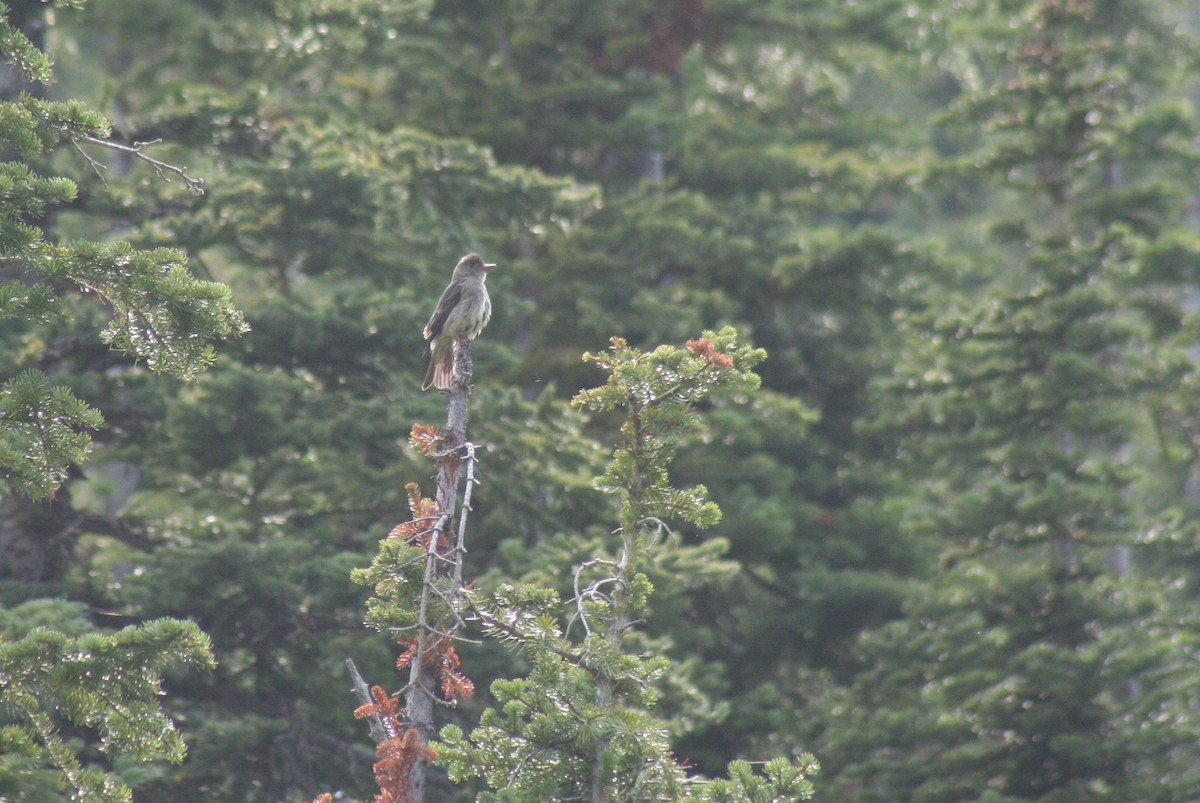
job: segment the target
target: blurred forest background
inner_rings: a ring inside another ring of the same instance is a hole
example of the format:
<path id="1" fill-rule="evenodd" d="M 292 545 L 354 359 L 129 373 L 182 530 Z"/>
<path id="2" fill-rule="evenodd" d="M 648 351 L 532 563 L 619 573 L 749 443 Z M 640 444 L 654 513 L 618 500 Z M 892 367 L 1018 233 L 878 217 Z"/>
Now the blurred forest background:
<path id="1" fill-rule="evenodd" d="M 615 442 L 610 423 L 569 408 L 568 399 L 603 377 L 579 358 L 617 336 L 646 349 L 730 324 L 767 354 L 759 392 L 714 399 L 704 412 L 710 431 L 681 452 L 672 474 L 682 484 L 704 483 L 725 513 L 720 525 L 679 529 L 688 560 L 656 577 L 646 640 L 676 663 L 658 710 L 670 723 L 675 754 L 699 773 L 720 773 L 730 759 L 816 753 L 818 799 L 844 801 L 1200 801 L 1200 373 L 1196 40 L 1200 10 L 1177 0 L 109 0 L 73 8 L 9 1 L 8 20 L 54 58 L 54 84 L 0 83 L 4 98 L 80 99 L 109 118 L 117 143 L 159 141 L 152 154 L 207 182 L 203 196 L 124 154 L 83 144 L 104 178 L 68 143 L 29 159 L 37 174 L 72 177 L 79 194 L 36 218 L 48 242 L 124 240 L 141 249 L 180 248 L 196 278 L 227 284 L 251 331 L 217 345 L 218 361 L 194 380 L 159 376 L 100 342 L 105 319 L 78 284 L 59 287 L 70 315 L 0 319 L 0 379 L 36 369 L 104 413 L 90 452 L 49 500 L 12 492 L 0 497 L 0 638 L 11 644 L 39 625 L 76 635 L 170 617 L 193 621 L 212 639 L 215 669 L 168 670 L 163 701 L 189 748 L 185 762 L 107 765 L 85 729 L 70 732 L 84 761 L 108 767 L 146 801 L 298 801 L 332 789 L 369 798 L 373 746 L 354 710 L 343 660 L 353 658 L 370 682 L 397 688 L 396 645 L 362 625 L 367 590 L 348 581 L 408 509 L 407 482 L 432 490 L 429 464 L 406 443 L 412 423 L 443 420 L 444 397 L 418 390 L 428 353 L 420 332 L 458 257 L 474 249 L 500 265 L 489 279 L 495 317 L 476 345 L 470 438 L 482 446 L 466 573 L 484 588 L 523 579 L 558 587 L 610 532 L 614 501 L 592 488 Z M 470 731 L 492 679 L 523 674 L 521 658 L 488 642 L 459 650 L 479 697 L 441 714 Z M 0 797 L 45 788 L 27 763 L 0 757 Z M 4 124 L 4 160 L 16 159 L 12 125 Z M 22 281 L 11 260 L 1 261 L 4 282 Z"/>

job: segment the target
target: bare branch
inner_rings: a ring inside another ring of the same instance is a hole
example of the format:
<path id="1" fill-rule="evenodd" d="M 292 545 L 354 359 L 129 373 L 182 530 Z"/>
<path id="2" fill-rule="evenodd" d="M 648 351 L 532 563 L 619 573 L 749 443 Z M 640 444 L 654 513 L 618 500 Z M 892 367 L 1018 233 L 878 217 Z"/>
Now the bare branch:
<path id="1" fill-rule="evenodd" d="M 569 602 L 575 602 L 576 610 L 568 622 L 568 630 L 578 619 L 582 624 L 586 634 L 590 636 L 592 632 L 584 607 L 585 601 L 598 599 L 611 606 L 614 604 L 614 600 L 600 591 L 603 586 L 610 583 L 615 584 L 619 582 L 616 577 L 604 577 L 593 581 L 585 587 L 581 587 L 581 576 L 587 569 L 595 567 L 610 567 L 616 569 L 620 568 L 618 564 L 604 559 L 591 559 L 575 567 L 573 583 L 574 596 Z"/>
<path id="2" fill-rule="evenodd" d="M 171 174 L 179 176 L 187 189 L 197 195 L 203 195 L 205 191 L 205 180 L 187 175 L 188 168 L 175 166 L 154 158 L 143 152 L 148 145 L 158 144 L 162 140 L 155 140 L 144 142 L 136 142 L 132 145 L 125 145 L 85 135 L 86 136 L 71 136 L 70 141 L 77 151 L 81 154 L 107 187 L 103 172 L 105 166 L 84 151 L 80 145 L 81 141 L 85 143 L 102 147 L 130 156 L 151 166 L 162 180 L 169 183 Z"/>
<path id="3" fill-rule="evenodd" d="M 464 487 L 457 539 L 454 551 L 454 577 L 453 590 L 456 595 L 463 589 L 462 567 L 466 550 L 465 541 L 468 514 L 471 510 L 471 495 L 473 487 L 479 481 L 474 477 L 475 459 L 475 445 L 467 441 L 463 446 L 466 462 L 466 479 Z"/>
<path id="4" fill-rule="evenodd" d="M 346 659 L 345 663 L 352 676 L 353 690 L 362 705 L 371 705 L 376 702 L 372 697 L 368 685 L 360 673 L 352 659 Z M 396 734 L 390 733 L 382 717 L 376 713 L 367 717 L 368 725 L 372 738 L 377 744 Z"/>
<path id="5" fill-rule="evenodd" d="M 100 180 L 105 189 L 108 191 L 109 187 L 103 172 L 106 168 L 83 149 L 74 137 L 70 141 L 75 150 L 82 156 L 95 173 Z"/>

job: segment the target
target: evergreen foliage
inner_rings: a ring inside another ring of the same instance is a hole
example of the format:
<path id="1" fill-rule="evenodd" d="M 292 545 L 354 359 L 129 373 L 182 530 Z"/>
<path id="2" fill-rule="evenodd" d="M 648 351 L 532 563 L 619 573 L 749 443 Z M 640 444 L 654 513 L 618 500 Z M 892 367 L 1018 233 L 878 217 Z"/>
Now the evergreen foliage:
<path id="1" fill-rule="evenodd" d="M 107 634 L 92 631 L 74 637 L 46 627 L 0 633 L 0 703 L 14 721 L 0 732 L 0 745 L 4 758 L 0 774 L 0 792 L 31 800 L 65 784 L 72 800 L 100 803 L 132 800 L 130 784 L 120 775 L 82 764 L 60 729 L 66 724 L 94 729 L 100 736 L 100 748 L 109 759 L 125 757 L 142 761 L 164 757 L 175 762 L 183 761 L 185 744 L 160 705 L 164 670 L 186 664 L 212 669 L 211 643 L 193 622 L 162 619 Z M 23 623 L 30 602 L 9 612 L 9 620 Z M 62 781 L 50 783 L 43 768 L 53 766 L 61 771 Z"/>
<path id="2" fill-rule="evenodd" d="M 627 2 L 107 0 L 102 3 L 10 3 L 0 113 L 0 467 L 17 493 L 0 499 L 0 595 L 7 632 L 26 634 L 38 623 L 78 639 L 100 627 L 186 616 L 210 635 L 218 666 L 207 674 L 171 674 L 163 709 L 185 724 L 189 761 L 136 765 L 100 754 L 90 725 L 60 725 L 81 766 L 109 770 L 144 800 L 299 800 L 328 789 L 369 796 L 373 755 L 344 688 L 347 656 L 375 683 L 396 676 L 389 642 L 361 624 L 369 590 L 346 581 L 411 504 L 429 496 L 427 459 L 408 444 L 412 422 L 441 414 L 441 400 L 416 390 L 426 355 L 419 332 L 455 258 L 472 249 L 501 264 L 489 282 L 496 316 L 475 348 L 472 436 L 480 459 L 466 569 L 479 600 L 515 605 L 534 643 L 453 643 L 478 694 L 439 711 L 455 736 L 457 788 L 434 773 L 431 800 L 511 795 L 505 756 L 478 755 L 496 775 L 469 774 L 470 752 L 539 735 L 577 738 L 561 755 L 630 783 L 642 752 L 656 782 L 696 798 L 761 798 L 804 763 L 742 764 L 772 755 L 821 757 L 818 791 L 831 800 L 1183 800 L 1197 798 L 1196 567 L 1195 179 L 1193 10 L 1177 0 Z M 663 344 L 729 325 L 771 355 L 755 367 L 763 386 L 695 399 L 705 431 L 684 430 L 670 467 L 671 484 L 642 503 L 692 508 L 700 482 L 723 518 L 677 519 L 642 548 L 623 600 L 637 623 L 607 647 L 613 585 L 570 621 L 577 565 L 585 588 L 616 574 L 634 455 L 612 464 L 604 493 L 593 486 L 626 411 L 569 409 L 568 400 L 609 376 L 577 355 L 621 336 L 633 379 Z M 34 733 L 0 759 L 4 795 L 53 800 L 66 796 Z M 415 588 L 399 553 L 372 575 L 371 623 L 402 625 Z M 229 285 L 254 329 L 186 385 L 152 373 L 198 374 L 214 334 L 241 326 L 213 279 Z M 395 772 L 422 745 L 396 744 L 383 770 Z M 597 678 L 618 678 L 609 707 L 596 705 Z M 539 766 L 535 796 L 562 780 Z M 574 719 L 548 703 L 573 701 Z"/>
<path id="3" fill-rule="evenodd" d="M 546 799 L 633 800 L 706 800 L 807 799 L 814 791 L 806 776 L 817 770 L 815 759 L 806 755 L 795 765 L 782 761 L 770 762 L 759 776 L 743 761 L 731 767 L 729 781 L 705 782 L 690 779 L 671 754 L 666 725 L 648 713 L 658 697 L 658 680 L 673 669 L 663 656 L 645 658 L 630 650 L 631 632 L 646 611 L 653 586 L 645 571 L 656 552 L 671 549 L 671 523 L 714 524 L 721 514 L 701 486 L 680 490 L 669 483 L 668 466 L 683 441 L 704 431 L 695 405 L 711 393 L 754 390 L 759 378 L 750 370 L 766 353 L 740 344 L 732 327 L 689 341 L 686 348 L 664 346 L 643 353 L 616 337 L 607 353 L 585 356 L 608 376 L 604 385 L 577 394 L 573 404 L 593 413 L 622 412 L 621 440 L 597 486 L 619 499 L 615 549 L 609 557 L 595 557 L 573 567 L 573 596 L 565 599 L 546 586 L 505 584 L 489 595 L 477 595 L 470 605 L 486 633 L 523 651 L 533 668 L 525 679 L 496 681 L 491 688 L 494 702 L 468 737 L 456 724 L 445 727 L 437 753 L 455 781 L 481 777 L 493 791 L 476 799 L 490 801 Z"/>
<path id="4" fill-rule="evenodd" d="M 0 387 L 0 468 L 8 493 L 40 498 L 54 496 L 74 466 L 84 461 L 104 417 L 65 385 L 53 385 L 47 371 L 61 371 L 66 346 L 62 327 L 73 327 L 77 300 L 91 294 L 107 306 L 108 321 L 97 339 L 139 360 L 152 371 L 190 378 L 206 368 L 214 359 L 210 341 L 242 333 L 245 327 L 225 285 L 196 279 L 185 269 L 183 253 L 173 249 L 138 250 L 125 242 L 57 241 L 50 221 L 53 208 L 77 199 L 77 187 L 71 179 L 40 174 L 43 157 L 63 145 L 100 141 L 111 133 L 106 118 L 77 101 L 53 102 L 23 90 L 0 100 L 0 149 L 10 161 L 0 164 L 0 310 L 7 377 Z M 160 705 L 164 671 L 177 665 L 213 666 L 210 641 L 193 622 L 159 619 L 108 633 L 93 629 L 79 604 L 33 599 L 3 612 L 0 636 L 0 798 L 51 799 L 64 789 L 72 800 L 100 803 L 129 800 L 135 772 L 111 772 L 114 762 L 165 758 L 176 763 L 184 759 L 184 743 Z M 51 81 L 50 59 L 0 15 L 0 52 L 15 76 L 43 84 Z M 77 754 L 89 733 L 96 733 L 105 762 L 85 762 Z M 62 734 L 63 727 L 80 729 L 77 737 Z"/>
<path id="5" fill-rule="evenodd" d="M 1164 176 L 1191 174 L 1195 160 L 1177 146 L 1194 124 L 1165 98 L 1190 50 L 1152 4 L 1044 3 L 979 7 L 979 39 L 959 65 L 964 90 L 944 119 L 974 144 L 961 158 L 972 179 L 990 179 L 1013 209 L 990 226 L 1000 261 L 983 298 L 938 288 L 938 301 L 902 320 L 910 339 L 890 392 L 904 401 L 878 424 L 895 433 L 909 464 L 928 478 L 908 517 L 913 527 L 942 536 L 942 575 L 934 592 L 911 599 L 904 619 L 863 640 L 866 670 L 855 685 L 855 721 L 844 728 L 828 719 L 833 791 L 855 799 L 983 800 L 1188 799 L 1198 793 L 1191 773 L 1175 766 L 1164 777 L 1163 746 L 1184 734 L 1192 684 L 1159 676 L 1173 691 L 1147 695 L 1129 667 L 1151 653 L 1171 664 L 1188 661 L 1189 648 L 1153 638 L 1160 607 L 1170 603 L 1122 564 L 1149 512 L 1134 490 L 1139 468 L 1129 459 L 1145 425 L 1151 394 L 1180 380 L 1171 324 L 1186 317 L 1169 299 L 1183 296 L 1176 276 L 1152 269 L 1156 241 L 1180 225 Z M 1193 266 L 1200 253 L 1190 248 L 1174 253 Z"/>
<path id="6" fill-rule="evenodd" d="M 0 318 L 6 321 L 8 348 L 33 353 L 7 363 L 22 372 L 6 381 L 0 393 L 0 468 L 13 491 L 36 497 L 51 496 L 66 477 L 68 465 L 82 461 L 92 441 L 87 433 L 101 425 L 102 416 L 75 397 L 69 387 L 49 385 L 44 364 L 53 362 L 54 347 L 41 344 L 47 320 L 71 315 L 70 295 L 93 294 L 110 308 L 110 318 L 100 335 L 101 341 L 144 362 L 149 369 L 191 378 L 209 365 L 215 356 L 209 341 L 244 332 L 244 323 L 224 285 L 195 279 L 185 268 L 183 253 L 173 249 L 136 250 L 127 243 L 59 242 L 48 240 L 39 225 L 51 207 L 75 200 L 78 188 L 69 178 L 41 176 L 27 161 L 10 161 L 0 165 L 0 260 L 5 267 L 5 280 L 0 287 Z M 62 145 L 106 138 L 111 132 L 106 118 L 77 101 L 54 102 L 23 92 L 0 101 L 0 147 L 21 160 L 32 160 Z M 0 45 L 8 66 L 27 81 L 50 82 L 50 60 L 5 19 L 0 19 Z"/>

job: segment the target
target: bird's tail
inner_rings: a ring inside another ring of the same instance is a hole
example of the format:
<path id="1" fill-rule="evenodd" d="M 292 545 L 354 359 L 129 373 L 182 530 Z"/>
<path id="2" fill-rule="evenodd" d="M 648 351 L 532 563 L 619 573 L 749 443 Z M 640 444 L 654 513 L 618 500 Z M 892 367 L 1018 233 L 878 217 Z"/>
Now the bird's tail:
<path id="1" fill-rule="evenodd" d="M 442 390 L 449 390 L 453 375 L 454 345 L 452 338 L 438 337 L 431 346 L 431 357 L 429 366 L 421 390 L 426 390 L 432 386 Z"/>

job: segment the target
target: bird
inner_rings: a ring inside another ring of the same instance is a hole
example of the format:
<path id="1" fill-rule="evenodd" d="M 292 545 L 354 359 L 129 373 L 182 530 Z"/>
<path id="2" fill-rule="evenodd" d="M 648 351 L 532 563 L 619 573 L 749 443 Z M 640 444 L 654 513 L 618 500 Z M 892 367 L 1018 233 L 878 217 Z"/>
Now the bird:
<path id="1" fill-rule="evenodd" d="M 475 252 L 462 257 L 454 269 L 450 283 L 443 292 L 429 321 L 424 328 L 424 337 L 430 344 L 431 358 L 428 370 L 422 385 L 422 391 L 432 386 L 444 390 L 449 389 L 454 370 L 455 342 L 459 337 L 471 342 L 483 329 L 491 317 L 491 302 L 485 286 L 486 274 L 495 268 L 495 264 L 487 263 Z"/>

